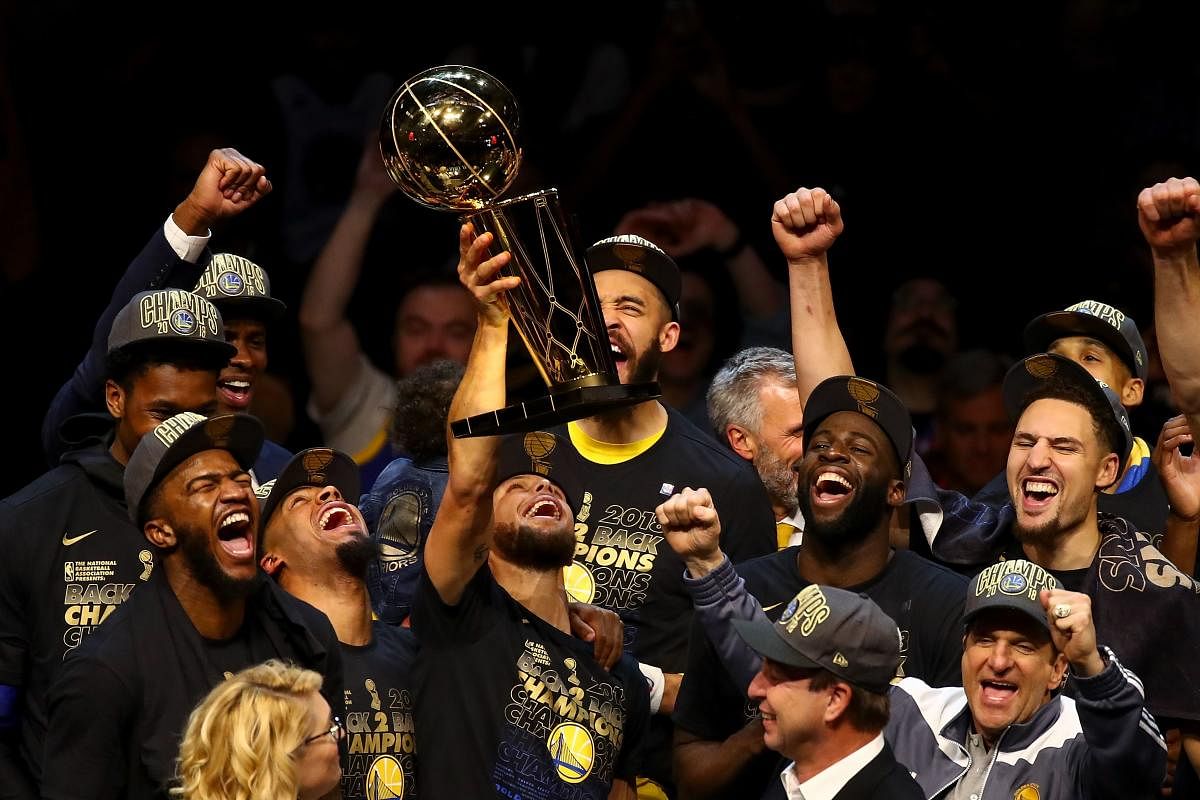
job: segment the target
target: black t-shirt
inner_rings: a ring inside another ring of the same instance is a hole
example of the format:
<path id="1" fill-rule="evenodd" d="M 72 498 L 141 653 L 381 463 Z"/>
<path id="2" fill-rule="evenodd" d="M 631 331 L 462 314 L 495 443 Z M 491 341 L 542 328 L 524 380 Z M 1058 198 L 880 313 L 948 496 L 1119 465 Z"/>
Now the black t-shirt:
<path id="1" fill-rule="evenodd" d="M 128 599 L 157 569 L 158 555 L 127 516 L 123 496 L 123 467 L 100 445 L 64 456 L 66 462 L 0 503 L 0 657 L 0 683 L 22 688 L 21 752 L 35 780 L 39 780 L 47 718 L 46 693 L 61 668 L 64 658 Z"/>
<path id="2" fill-rule="evenodd" d="M 896 551 L 884 570 L 872 581 L 845 589 L 869 596 L 896 622 L 902 634 L 902 661 L 897 677 L 918 677 L 935 686 L 961 685 L 962 609 L 966 594 L 966 578 L 904 550 Z M 708 741 L 723 741 L 757 716 L 757 704 L 749 700 L 726 671 L 698 620 L 692 626 L 690 656 L 673 717 L 677 727 Z M 799 574 L 797 555 L 800 547 L 792 547 L 738 566 L 737 572 L 769 618 L 776 619 L 793 596 L 810 583 Z M 757 797 L 784 766 L 777 754 L 768 751 L 750 762 L 730 785 L 729 797 Z"/>
<path id="3" fill-rule="evenodd" d="M 174 777 L 180 736 L 195 705 L 229 673 L 273 658 L 290 661 L 324 675 L 322 693 L 333 709 L 342 697 L 341 661 L 333 628 L 324 614 L 281 590 L 262 576 L 247 600 L 244 625 L 232 639 L 216 643 L 204 640 L 195 629 L 163 575 L 157 575 L 66 660 L 46 699 L 49 715 L 41 790 L 45 800 L 115 800 L 119 798 L 166 798 L 167 785 Z"/>
<path id="4" fill-rule="evenodd" d="M 592 658 L 592 645 L 559 631 L 521 606 L 498 585 L 485 564 L 467 586 L 457 606 L 444 604 L 426 574 L 422 573 L 413 602 L 412 625 L 421 645 L 414 667 L 415 710 L 421 750 L 419 770 L 423 798 L 521 798 L 525 800 L 604 800 L 617 777 L 632 782 L 638 770 L 639 748 L 648 717 L 649 699 L 646 683 L 632 658 L 624 655 L 610 674 Z"/>
<path id="5" fill-rule="evenodd" d="M 412 669 L 417 650 L 416 638 L 410 630 L 377 621 L 372 624 L 372 642 L 364 647 L 341 644 L 345 702 L 344 720 L 348 734 L 343 756 L 342 800 L 361 800 L 381 798 L 416 798 L 414 757 L 416 750 L 413 715 Z"/>
<path id="6" fill-rule="evenodd" d="M 736 563 L 775 551 L 778 543 L 773 512 L 758 476 L 748 464 L 704 434 L 673 409 L 668 409 L 668 424 L 661 438 L 646 451 L 622 463 L 607 465 L 586 460 L 574 447 L 559 446 L 545 456 L 551 475 L 579 505 L 574 510 L 577 543 L 574 564 L 567 572 L 567 589 L 573 600 L 602 606 L 619 614 L 625 624 L 626 649 L 639 660 L 676 674 L 686 666 L 688 628 L 693 604 L 681 581 L 685 565 L 665 541 L 654 510 L 671 495 L 686 488 L 708 488 L 721 519 L 721 548 Z M 565 444 L 571 442 L 565 425 L 554 431 Z"/>

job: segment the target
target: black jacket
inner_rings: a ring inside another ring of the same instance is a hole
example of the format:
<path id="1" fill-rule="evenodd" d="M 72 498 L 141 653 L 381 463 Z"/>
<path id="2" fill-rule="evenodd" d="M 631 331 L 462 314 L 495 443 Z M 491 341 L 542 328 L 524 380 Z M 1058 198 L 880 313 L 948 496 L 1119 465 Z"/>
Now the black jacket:
<path id="1" fill-rule="evenodd" d="M 925 800 L 920 787 L 905 768 L 896 761 L 890 747 L 885 743 L 883 750 L 848 781 L 835 796 L 835 800 Z M 786 800 L 787 796 L 781 779 L 777 776 L 763 796 L 763 800 Z"/>

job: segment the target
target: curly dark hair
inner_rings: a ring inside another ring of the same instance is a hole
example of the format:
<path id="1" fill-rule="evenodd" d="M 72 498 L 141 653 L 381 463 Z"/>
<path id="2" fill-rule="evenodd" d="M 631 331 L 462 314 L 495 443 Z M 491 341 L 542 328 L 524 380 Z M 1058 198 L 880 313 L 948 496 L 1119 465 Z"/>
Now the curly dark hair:
<path id="1" fill-rule="evenodd" d="M 390 433 L 393 445 L 417 462 L 447 455 L 446 425 L 450 403 L 464 373 L 464 365 L 448 360 L 438 360 L 418 368 L 397 382 L 397 403 L 393 413 Z"/>

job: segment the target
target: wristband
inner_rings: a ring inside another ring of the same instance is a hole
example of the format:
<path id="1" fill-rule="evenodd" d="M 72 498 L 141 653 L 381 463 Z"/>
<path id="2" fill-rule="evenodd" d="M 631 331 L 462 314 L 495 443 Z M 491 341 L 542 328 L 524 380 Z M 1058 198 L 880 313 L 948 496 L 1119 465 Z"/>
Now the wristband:
<path id="1" fill-rule="evenodd" d="M 665 680 L 663 670 L 655 666 L 639 662 L 639 668 L 646 680 L 650 691 L 650 714 L 657 714 L 663 698 L 665 686 Z"/>

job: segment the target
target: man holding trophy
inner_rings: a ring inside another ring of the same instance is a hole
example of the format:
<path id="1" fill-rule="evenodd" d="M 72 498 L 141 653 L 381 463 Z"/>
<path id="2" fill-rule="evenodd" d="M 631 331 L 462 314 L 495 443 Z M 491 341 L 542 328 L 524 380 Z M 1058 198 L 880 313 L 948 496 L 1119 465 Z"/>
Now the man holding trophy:
<path id="1" fill-rule="evenodd" d="M 520 168 L 515 99 L 495 78 L 469 67 L 438 67 L 408 80 L 388 105 L 381 127 L 381 148 L 388 173 L 412 199 L 430 207 L 456 210 L 508 255 L 495 256 L 503 296 L 476 296 L 506 309 L 549 389 L 546 396 L 451 422 L 456 437 L 544 430 L 523 439 L 530 469 L 552 477 L 572 504 L 574 544 L 563 578 L 570 599 L 602 606 L 620 614 L 626 626 L 625 649 L 636 657 L 652 687 L 651 708 L 659 714 L 652 722 L 639 784 L 642 797 L 672 794 L 670 765 L 671 713 L 686 660 L 691 601 L 682 584 L 684 564 L 664 542 L 654 511 L 664 498 L 688 486 L 709 486 L 727 524 L 722 543 L 735 562 L 775 550 L 774 520 L 766 494 L 753 471 L 687 420 L 658 401 L 657 375 L 662 356 L 678 343 L 680 274 L 673 260 L 650 241 L 631 235 L 599 241 L 582 259 L 553 188 L 511 200 L 497 200 Z M 474 266 L 464 255 L 459 272 L 466 282 Z M 464 240 L 462 253 L 478 246 Z"/>

